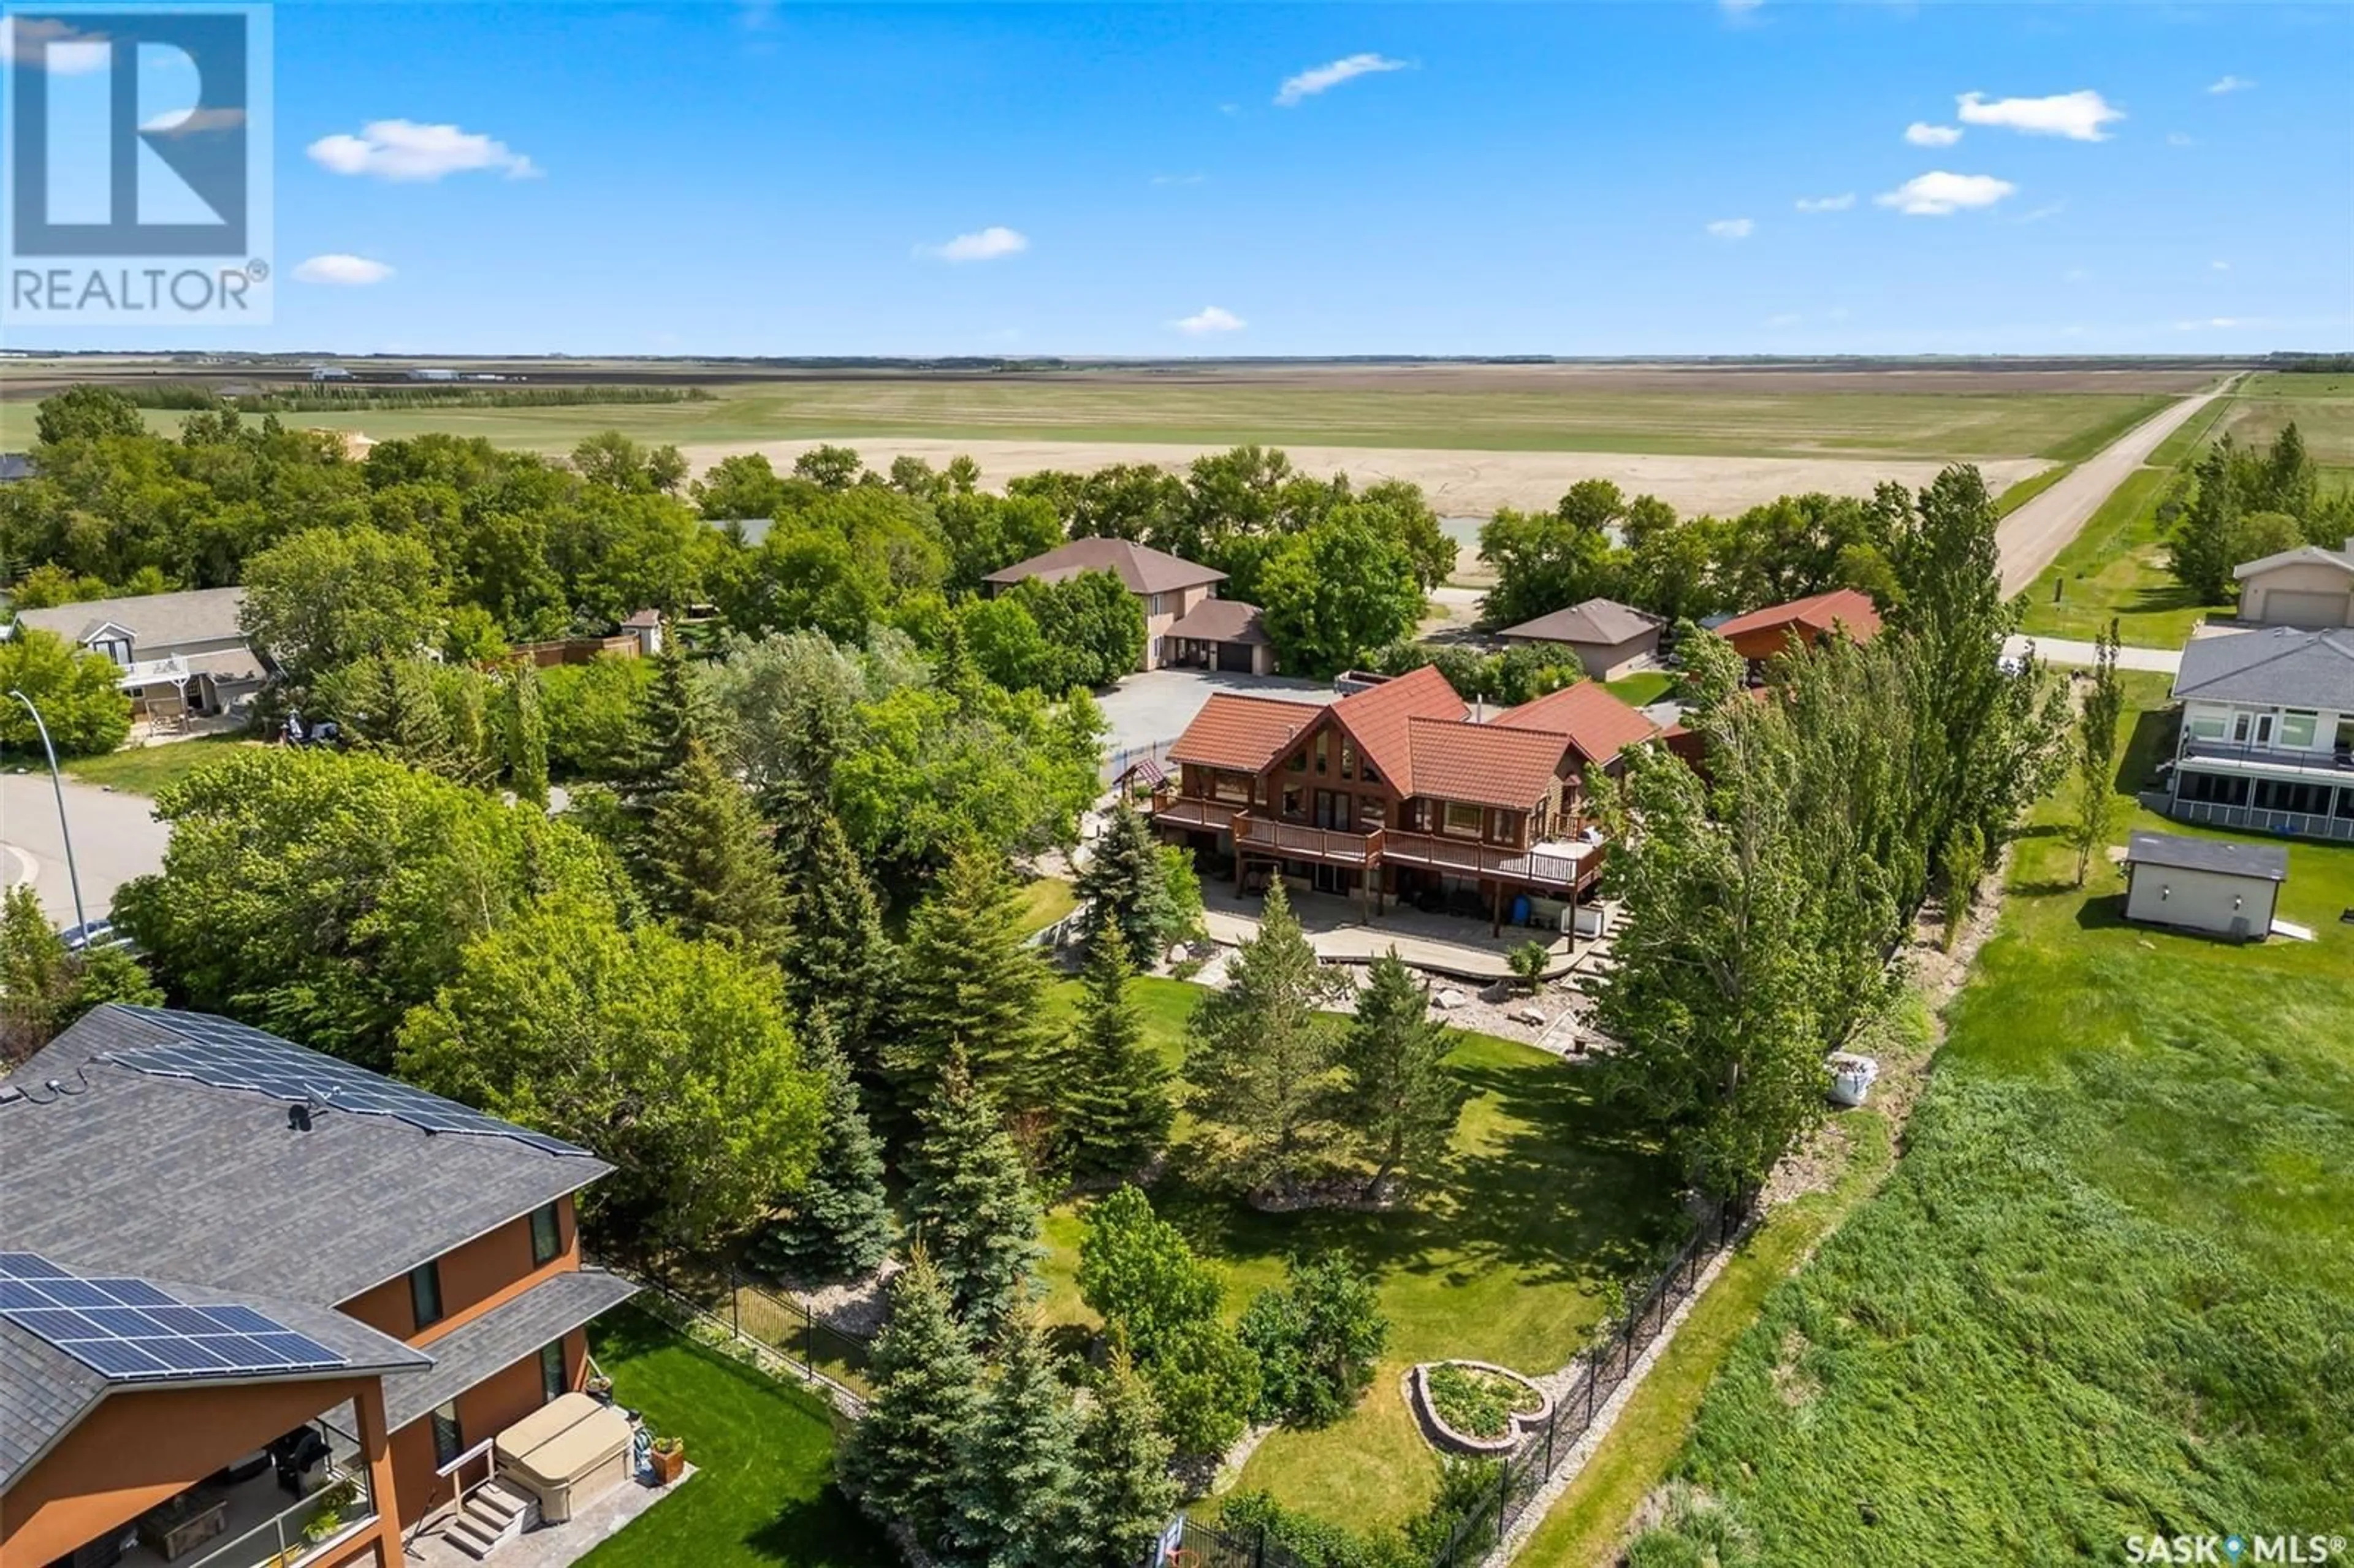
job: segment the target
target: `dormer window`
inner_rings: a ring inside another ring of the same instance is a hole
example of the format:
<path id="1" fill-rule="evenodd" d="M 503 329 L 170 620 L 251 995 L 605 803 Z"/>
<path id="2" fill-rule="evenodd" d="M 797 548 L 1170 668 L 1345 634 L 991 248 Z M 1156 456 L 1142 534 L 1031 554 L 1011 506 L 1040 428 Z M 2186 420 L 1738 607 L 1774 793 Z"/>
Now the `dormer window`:
<path id="1" fill-rule="evenodd" d="M 96 652 L 104 655 L 120 667 L 128 667 L 132 662 L 132 644 L 126 637 L 111 636 L 95 640 L 89 645 Z"/>

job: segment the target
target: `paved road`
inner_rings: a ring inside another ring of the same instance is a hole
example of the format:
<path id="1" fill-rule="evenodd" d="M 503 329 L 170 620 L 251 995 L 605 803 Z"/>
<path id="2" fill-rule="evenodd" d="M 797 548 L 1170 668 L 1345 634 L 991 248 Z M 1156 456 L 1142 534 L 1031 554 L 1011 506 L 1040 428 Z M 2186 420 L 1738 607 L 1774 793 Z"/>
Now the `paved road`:
<path id="1" fill-rule="evenodd" d="M 70 823 L 83 900 L 90 919 L 108 911 L 116 889 L 126 881 L 160 869 L 170 831 L 152 816 L 152 802 L 147 797 L 107 790 L 69 777 L 65 782 L 66 810 Z M 56 803 L 46 770 L 0 773 L 0 875 L 12 886 L 30 874 L 46 909 L 57 924 L 69 926 L 74 918 Z"/>
<path id="2" fill-rule="evenodd" d="M 2126 433 L 2112 445 L 2077 465 L 2072 472 L 2004 518 L 1998 530 L 2003 593 L 2009 597 L 2025 589 L 2070 542 L 2124 480 L 2145 463 L 2150 453 L 2168 436 L 2215 398 L 2232 390 L 2237 376 L 2213 390 L 2187 397 Z"/>
<path id="3" fill-rule="evenodd" d="M 2062 639 L 2013 635 L 2006 641 L 2005 653 L 2019 658 L 2031 641 L 2039 659 L 2048 663 L 2091 667 L 2098 662 L 2095 643 Z M 2123 646 L 2118 649 L 2118 666 L 2121 670 L 2179 673 L 2180 651 Z"/>

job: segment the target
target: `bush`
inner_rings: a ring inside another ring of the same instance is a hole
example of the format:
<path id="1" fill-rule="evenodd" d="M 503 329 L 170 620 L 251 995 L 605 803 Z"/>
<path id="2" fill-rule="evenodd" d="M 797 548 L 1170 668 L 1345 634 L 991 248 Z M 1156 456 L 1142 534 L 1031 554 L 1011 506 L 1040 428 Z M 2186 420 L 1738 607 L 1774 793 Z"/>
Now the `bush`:
<path id="1" fill-rule="evenodd" d="M 1432 1404 L 1442 1420 L 1458 1432 L 1484 1438 L 1500 1438 L 1510 1433 L 1513 1413 L 1533 1411 L 1543 1403 L 1535 1392 L 1518 1381 L 1492 1372 L 1448 1361 L 1430 1368 L 1425 1379 Z"/>
<path id="2" fill-rule="evenodd" d="M 1286 1289 L 1262 1291 L 1246 1312 L 1236 1335 L 1259 1359 L 1262 1376 L 1258 1412 L 1261 1418 L 1310 1427 L 1328 1425 L 1347 1413 L 1370 1384 L 1373 1366 L 1385 1342 L 1388 1324 L 1378 1311 L 1373 1280 L 1355 1272 L 1344 1255 L 1330 1252 L 1310 1264 L 1291 1263 Z"/>
<path id="3" fill-rule="evenodd" d="M 0 644 L 0 752 L 40 756 L 39 729 L 23 705 L 4 694 L 22 690 L 37 706 L 59 758 L 100 754 L 116 749 L 129 734 L 132 704 L 118 686 L 120 669 L 104 655 L 84 651 L 48 631 L 20 627 L 16 636 Z"/>

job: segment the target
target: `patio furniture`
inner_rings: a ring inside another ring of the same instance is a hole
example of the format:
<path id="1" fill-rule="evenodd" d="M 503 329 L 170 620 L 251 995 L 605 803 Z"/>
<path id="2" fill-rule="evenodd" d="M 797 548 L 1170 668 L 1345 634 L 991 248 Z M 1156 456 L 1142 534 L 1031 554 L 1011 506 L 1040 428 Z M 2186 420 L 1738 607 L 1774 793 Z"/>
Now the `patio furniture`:
<path id="1" fill-rule="evenodd" d="M 154 1508 L 139 1517 L 137 1531 L 141 1541 L 169 1563 L 186 1554 L 196 1546 L 222 1533 L 227 1526 L 227 1496 L 209 1487 L 197 1487 Z"/>

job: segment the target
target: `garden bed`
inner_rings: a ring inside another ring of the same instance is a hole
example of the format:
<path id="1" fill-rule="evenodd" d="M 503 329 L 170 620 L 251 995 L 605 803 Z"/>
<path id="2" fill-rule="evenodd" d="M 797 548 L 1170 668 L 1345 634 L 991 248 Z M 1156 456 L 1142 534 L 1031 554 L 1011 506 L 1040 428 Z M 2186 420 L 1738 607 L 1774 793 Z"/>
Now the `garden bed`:
<path id="1" fill-rule="evenodd" d="M 1499 1455 L 1511 1451 L 1523 1430 L 1543 1425 L 1551 1413 L 1552 1398 L 1532 1380 L 1509 1369 L 1481 1361 L 1456 1360 L 1416 1365 L 1409 1376 L 1410 1401 L 1428 1436 L 1437 1446 L 1467 1454 Z"/>

